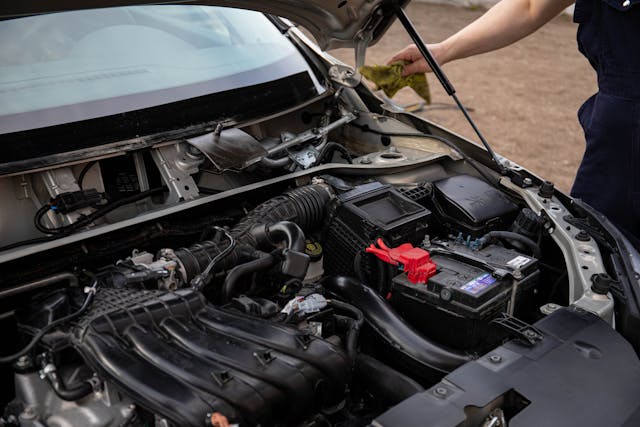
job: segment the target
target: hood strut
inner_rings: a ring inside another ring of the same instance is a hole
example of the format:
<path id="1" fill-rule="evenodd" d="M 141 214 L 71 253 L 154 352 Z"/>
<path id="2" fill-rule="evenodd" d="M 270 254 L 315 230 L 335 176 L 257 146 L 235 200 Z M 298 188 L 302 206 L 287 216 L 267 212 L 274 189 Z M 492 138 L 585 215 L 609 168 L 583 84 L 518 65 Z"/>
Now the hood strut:
<path id="1" fill-rule="evenodd" d="M 445 74 L 443 70 L 429 50 L 407 15 L 400 5 L 396 5 L 396 15 L 412 40 L 425 59 L 442 86 L 450 97 L 451 96 L 463 114 L 498 167 L 499 171 L 503 174 L 506 174 L 507 170 L 495 153 L 469 114 L 467 110 L 461 102 L 456 94 L 456 90 Z"/>

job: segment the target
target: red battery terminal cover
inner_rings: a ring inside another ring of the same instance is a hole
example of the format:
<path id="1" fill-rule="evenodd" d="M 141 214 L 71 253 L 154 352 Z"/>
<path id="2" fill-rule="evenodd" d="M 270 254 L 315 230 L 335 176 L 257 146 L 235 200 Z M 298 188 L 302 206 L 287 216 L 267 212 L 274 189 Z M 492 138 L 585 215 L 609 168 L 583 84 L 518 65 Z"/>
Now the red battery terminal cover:
<path id="1" fill-rule="evenodd" d="M 377 248 L 374 243 L 365 249 L 366 253 L 371 253 L 381 260 L 392 265 L 397 266 L 402 265 L 404 270 L 407 274 L 409 281 L 415 284 L 426 284 L 428 279 L 436 274 L 436 264 L 431 260 L 429 252 L 420 248 L 413 247 L 410 243 L 406 243 L 394 248 L 389 248 L 382 239 L 377 239 Z"/>

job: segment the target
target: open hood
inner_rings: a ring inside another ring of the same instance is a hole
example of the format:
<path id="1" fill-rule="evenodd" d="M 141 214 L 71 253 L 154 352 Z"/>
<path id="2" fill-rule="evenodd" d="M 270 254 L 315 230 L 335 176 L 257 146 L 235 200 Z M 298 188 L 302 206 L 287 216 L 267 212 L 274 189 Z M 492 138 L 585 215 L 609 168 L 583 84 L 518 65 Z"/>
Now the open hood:
<path id="1" fill-rule="evenodd" d="M 4 19 L 29 15 L 73 10 L 148 4 L 190 4 L 213 5 L 255 10 L 289 19 L 303 26 L 311 32 L 322 49 L 329 49 L 343 47 L 365 47 L 376 42 L 394 20 L 394 8 L 398 5 L 404 7 L 410 0 L 263 0 L 259 1 L 239 0 L 210 0 L 156 1 L 132 0 L 71 0 L 49 1 L 25 0 L 8 0 L 0 3 L 0 18 Z"/>

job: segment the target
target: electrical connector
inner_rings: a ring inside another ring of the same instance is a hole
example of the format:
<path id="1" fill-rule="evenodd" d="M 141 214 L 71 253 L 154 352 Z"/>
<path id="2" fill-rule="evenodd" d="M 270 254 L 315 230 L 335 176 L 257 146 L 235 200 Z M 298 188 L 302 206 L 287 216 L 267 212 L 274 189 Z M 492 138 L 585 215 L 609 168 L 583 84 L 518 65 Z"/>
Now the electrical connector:
<path id="1" fill-rule="evenodd" d="M 107 203 L 105 198 L 104 198 L 102 193 L 100 193 L 95 189 L 88 189 L 84 190 L 63 193 L 51 199 L 49 204 L 52 210 L 57 213 L 64 214 L 88 207 L 93 207 Z"/>

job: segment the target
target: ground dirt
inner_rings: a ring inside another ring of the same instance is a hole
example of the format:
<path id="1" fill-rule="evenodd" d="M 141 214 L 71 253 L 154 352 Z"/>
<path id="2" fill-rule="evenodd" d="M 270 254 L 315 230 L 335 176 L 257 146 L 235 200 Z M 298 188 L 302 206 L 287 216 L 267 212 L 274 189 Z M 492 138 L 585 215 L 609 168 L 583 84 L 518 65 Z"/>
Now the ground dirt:
<path id="1" fill-rule="evenodd" d="M 464 104 L 473 110 L 472 116 L 497 152 L 527 168 L 540 176 L 553 181 L 564 191 L 569 190 L 584 150 L 584 135 L 576 117 L 579 106 L 597 90 L 595 74 L 586 60 L 577 50 L 576 27 L 569 16 L 561 16 L 525 40 L 499 51 L 451 63 L 444 67 Z M 429 43 L 442 40 L 482 14 L 484 10 L 413 2 L 408 8 L 408 13 L 424 39 Z M 381 41 L 367 51 L 367 64 L 382 64 L 397 51 L 409 43 L 409 38 L 399 24 L 395 23 Z M 421 115 L 458 133 L 477 141 L 472 130 L 456 109 L 426 109 Z M 432 74 L 429 78 L 434 103 L 452 103 Z M 393 99 L 400 104 L 408 104 L 420 99 L 410 90 L 405 88 Z M 352 66 L 354 62 L 353 50 L 341 49 L 329 53 Z"/>

